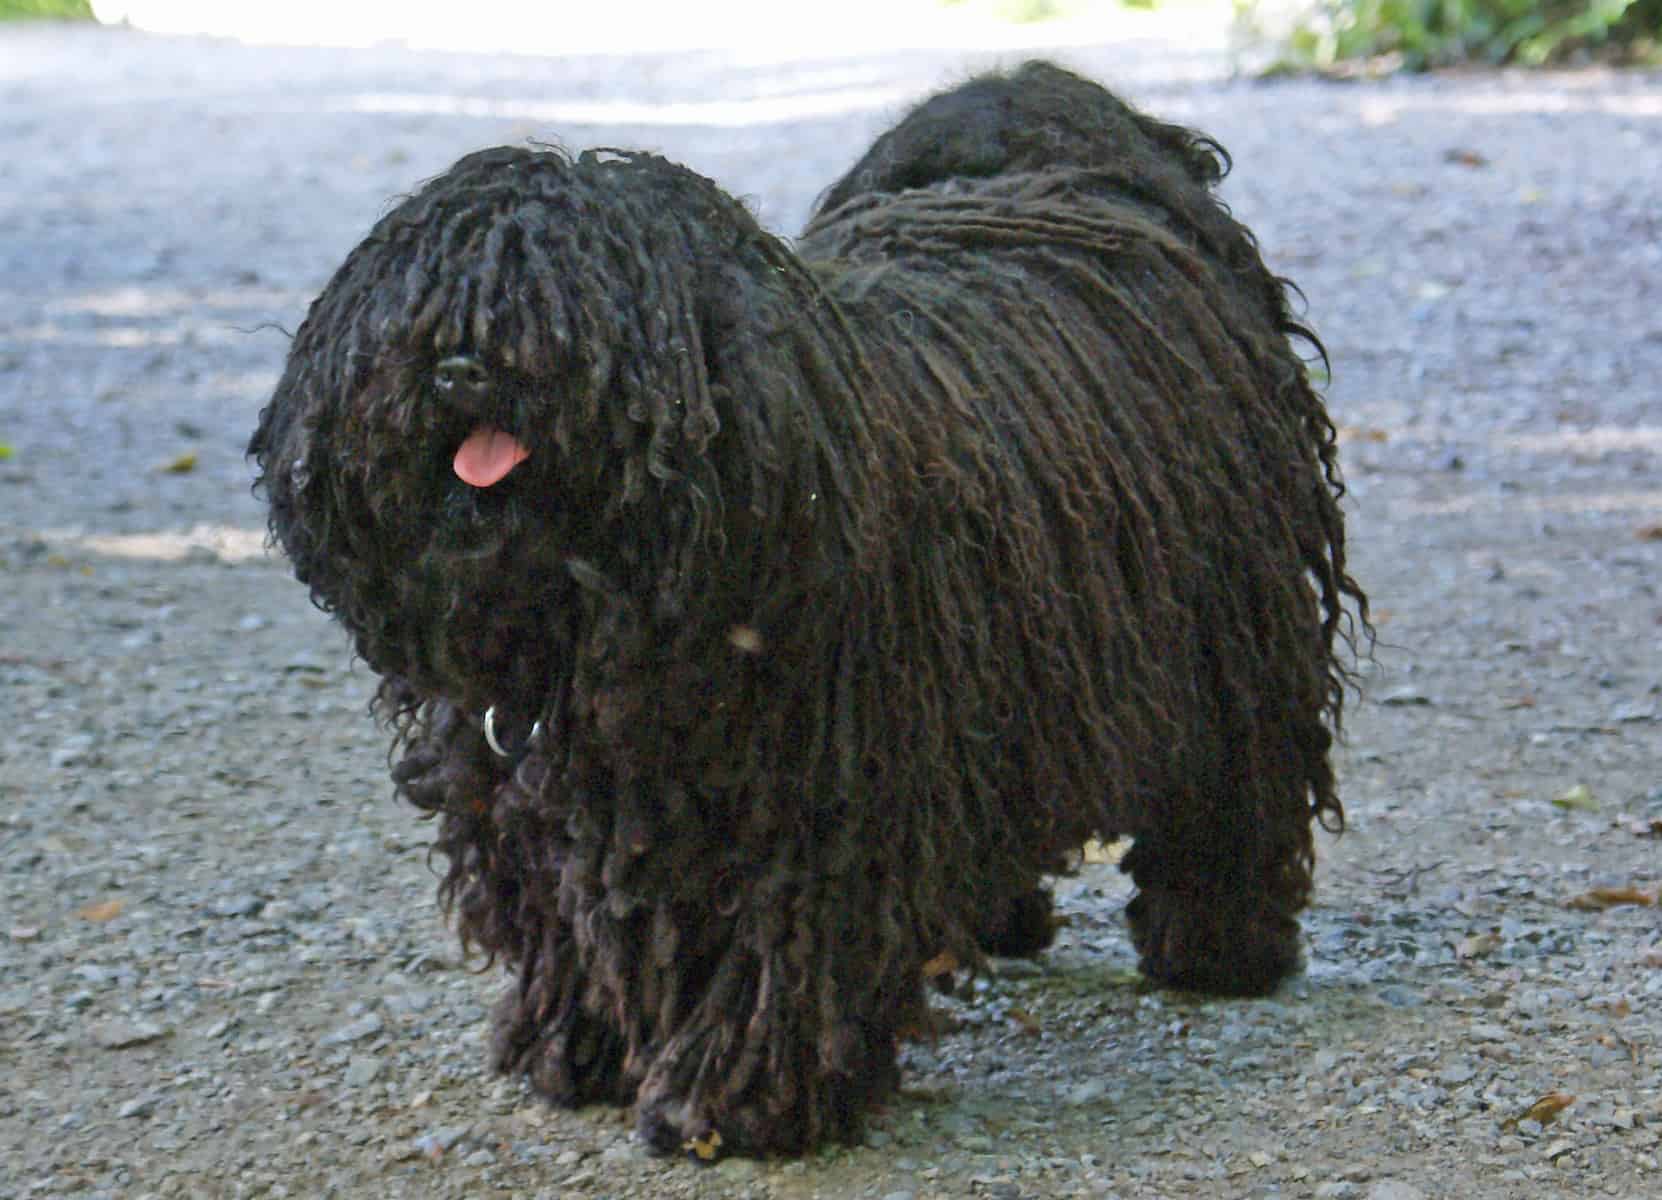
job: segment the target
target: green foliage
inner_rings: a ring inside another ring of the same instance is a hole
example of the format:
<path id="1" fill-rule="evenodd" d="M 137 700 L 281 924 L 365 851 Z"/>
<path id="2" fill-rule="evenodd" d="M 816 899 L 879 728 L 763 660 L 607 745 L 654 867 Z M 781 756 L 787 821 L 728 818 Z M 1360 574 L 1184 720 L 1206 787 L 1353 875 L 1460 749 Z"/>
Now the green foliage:
<path id="1" fill-rule="evenodd" d="M 1578 51 L 1603 49 L 1633 57 L 1653 57 L 1662 38 L 1662 0 L 1318 0 L 1288 38 L 1289 65 L 1327 69 L 1348 61 L 1388 59 L 1415 70 L 1466 62 L 1540 64 L 1561 60 Z M 1255 0 L 1240 0 L 1249 15 Z"/>
<path id="2" fill-rule="evenodd" d="M 90 0 L 0 0 L 0 20 L 31 18 L 78 19 L 91 19 L 93 15 L 90 6 Z"/>

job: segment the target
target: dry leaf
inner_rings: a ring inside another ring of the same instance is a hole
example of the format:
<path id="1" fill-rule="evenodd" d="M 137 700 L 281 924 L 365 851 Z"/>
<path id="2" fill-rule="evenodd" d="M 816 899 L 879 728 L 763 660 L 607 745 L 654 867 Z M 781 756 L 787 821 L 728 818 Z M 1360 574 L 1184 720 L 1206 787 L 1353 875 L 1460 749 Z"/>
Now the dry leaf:
<path id="1" fill-rule="evenodd" d="M 125 899 L 115 898 L 106 901 L 89 904 L 76 911 L 75 916 L 83 920 L 98 923 L 108 922 L 121 914 L 125 907 Z"/>
<path id="2" fill-rule="evenodd" d="M 198 455 L 194 452 L 185 452 L 163 465 L 161 469 L 164 473 L 177 474 L 186 474 L 194 470 L 198 464 Z"/>
<path id="3" fill-rule="evenodd" d="M 722 1141 L 722 1137 L 718 1130 L 711 1129 L 705 1136 L 691 1138 L 683 1143 L 683 1149 L 688 1151 L 704 1162 L 711 1162 L 718 1156 Z"/>
<path id="4" fill-rule="evenodd" d="M 8 461 L 14 456 L 14 449 L 8 444 L 0 443 L 0 462 Z"/>
<path id="5" fill-rule="evenodd" d="M 1576 1102 L 1576 1095 L 1560 1092 L 1552 1092 L 1542 1097 L 1532 1104 L 1525 1112 L 1502 1123 L 1502 1129 L 1514 1128 L 1520 1121 L 1529 1120 L 1544 1126 L 1554 1121 L 1562 1111 Z"/>
<path id="6" fill-rule="evenodd" d="M 1644 891 L 1635 887 L 1611 888 L 1600 887 L 1571 898 L 1567 903 L 1570 908 L 1581 911 L 1599 911 L 1618 905 L 1652 906 L 1658 902 L 1657 893 Z"/>
<path id="7" fill-rule="evenodd" d="M 1376 428 L 1342 427 L 1338 432 L 1338 439 L 1342 443 L 1354 441 L 1372 443 L 1384 443 L 1388 441 L 1390 436 L 1388 431 Z"/>
<path id="8" fill-rule="evenodd" d="M 958 970 L 961 964 L 950 951 L 943 951 L 924 963 L 922 967 L 922 972 L 925 978 L 931 980 L 944 976 L 949 975 Z"/>
<path id="9" fill-rule="evenodd" d="M 1662 541 L 1662 522 L 1640 526 L 1635 532 L 1638 539 L 1644 541 Z"/>

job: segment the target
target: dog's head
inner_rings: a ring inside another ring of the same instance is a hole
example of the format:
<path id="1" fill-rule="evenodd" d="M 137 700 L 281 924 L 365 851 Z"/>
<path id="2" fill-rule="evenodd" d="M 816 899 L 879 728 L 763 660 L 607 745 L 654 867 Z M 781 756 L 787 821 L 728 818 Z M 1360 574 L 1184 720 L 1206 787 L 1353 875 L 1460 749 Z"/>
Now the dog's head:
<path id="1" fill-rule="evenodd" d="M 809 411 L 810 376 L 836 370 L 803 316 L 820 295 L 801 265 L 738 204 L 705 179 L 654 156 L 594 151 L 573 159 L 554 151 L 500 148 L 470 155 L 392 210 L 351 253 L 310 309 L 250 444 L 274 533 L 319 605 L 338 616 L 373 669 L 477 712 L 493 703 L 535 713 L 562 672 L 585 594 L 610 592 L 651 611 L 687 589 L 696 547 L 727 536 L 720 519 L 726 509 L 778 514 L 793 493 L 813 494 L 828 457 Z"/>

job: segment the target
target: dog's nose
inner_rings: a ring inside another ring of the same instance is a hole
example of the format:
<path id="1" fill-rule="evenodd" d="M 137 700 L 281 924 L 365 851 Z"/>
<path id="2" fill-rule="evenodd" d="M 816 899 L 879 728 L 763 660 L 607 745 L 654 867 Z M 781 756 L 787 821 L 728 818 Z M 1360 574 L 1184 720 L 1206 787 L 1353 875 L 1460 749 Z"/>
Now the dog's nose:
<path id="1" fill-rule="evenodd" d="M 465 404 L 482 402 L 488 397 L 490 390 L 490 374 L 487 368 L 474 357 L 467 355 L 455 355 L 440 361 L 433 370 L 434 385 L 440 394 L 448 399 Z"/>

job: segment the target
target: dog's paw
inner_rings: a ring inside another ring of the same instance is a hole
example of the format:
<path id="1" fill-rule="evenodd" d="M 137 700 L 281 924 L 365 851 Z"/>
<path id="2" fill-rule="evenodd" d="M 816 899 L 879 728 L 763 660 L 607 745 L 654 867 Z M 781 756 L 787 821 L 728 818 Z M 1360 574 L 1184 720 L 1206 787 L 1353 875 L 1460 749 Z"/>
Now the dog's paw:
<path id="1" fill-rule="evenodd" d="M 1126 910 L 1143 975 L 1159 985 L 1225 995 L 1265 995 L 1302 964 L 1298 921 L 1263 903 L 1249 906 L 1233 895 L 1187 895 L 1161 889 L 1145 889 L 1135 896 Z"/>
<path id="2" fill-rule="evenodd" d="M 590 1103 L 627 1104 L 633 1098 L 634 1084 L 623 1072 L 624 1046 L 622 1036 L 596 1019 L 575 1011 L 563 1018 L 539 1020 L 515 985 L 500 998 L 492 1019 L 489 1058 L 492 1069 L 503 1074 L 524 1074 L 532 1087 L 541 1097 L 560 1107 L 578 1107 Z"/>

